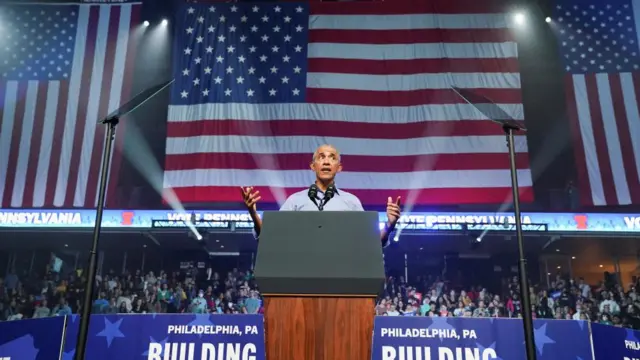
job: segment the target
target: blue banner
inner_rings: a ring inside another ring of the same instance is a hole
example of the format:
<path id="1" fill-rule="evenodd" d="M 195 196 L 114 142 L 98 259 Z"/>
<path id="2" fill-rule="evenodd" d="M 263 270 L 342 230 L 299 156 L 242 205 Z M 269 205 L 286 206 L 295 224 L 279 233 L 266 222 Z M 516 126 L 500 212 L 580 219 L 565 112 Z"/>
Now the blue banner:
<path id="1" fill-rule="evenodd" d="M 216 230 L 238 230 L 249 231 L 254 227 L 251 218 L 246 211 L 193 210 L 188 212 L 181 212 L 170 210 L 125 210 L 105 209 L 102 226 L 106 228 L 123 229 L 142 229 L 163 228 L 186 229 L 188 222 L 198 228 Z M 625 233 L 640 232 L 640 214 L 594 214 L 572 213 L 522 213 L 523 230 L 529 232 L 608 232 Z M 396 228 L 402 231 L 424 232 L 445 231 L 514 231 L 515 217 L 509 213 L 428 212 L 403 213 Z M 76 228 L 93 229 L 95 222 L 95 210 L 63 209 L 0 209 L 0 228 L 34 228 L 38 229 L 57 228 Z M 387 220 L 385 213 L 379 213 L 382 228 Z"/>
<path id="2" fill-rule="evenodd" d="M 0 359 L 33 360 L 54 360 L 60 358 L 65 324 L 65 317 L 50 317 L 52 318 L 20 320 L 0 322 Z"/>
<path id="3" fill-rule="evenodd" d="M 86 353 L 86 358 L 93 360 L 111 359 L 124 360 L 138 360 L 142 359 L 155 360 L 173 359 L 196 360 L 242 359 L 247 360 L 265 360 L 264 333 L 264 323 L 262 315 L 218 315 L 196 314 L 157 314 L 143 315 L 119 314 L 117 315 L 93 315 L 90 322 Z M 76 338 L 80 320 L 69 322 L 63 359 L 72 360 L 75 353 Z"/>
<path id="4" fill-rule="evenodd" d="M 593 323 L 591 326 L 594 355 L 596 360 L 629 360 L 640 359 L 640 332 L 629 329 Z"/>
<path id="5" fill-rule="evenodd" d="M 522 320 L 513 319 L 452 318 L 448 317 L 398 317 L 378 316 L 375 320 L 372 354 L 372 360 L 392 360 L 411 359 L 434 360 L 483 359 L 526 360 Z M 538 360 L 566 360 L 573 359 L 592 360 L 588 324 L 584 321 L 562 320 L 534 320 L 535 342 Z"/>

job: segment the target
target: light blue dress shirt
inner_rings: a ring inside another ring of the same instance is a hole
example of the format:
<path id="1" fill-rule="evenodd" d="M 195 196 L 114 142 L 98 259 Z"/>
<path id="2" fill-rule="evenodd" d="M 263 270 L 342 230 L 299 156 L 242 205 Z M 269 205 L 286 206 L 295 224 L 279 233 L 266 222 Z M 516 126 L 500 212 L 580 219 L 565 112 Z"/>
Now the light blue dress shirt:
<path id="1" fill-rule="evenodd" d="M 324 205 L 324 211 L 364 211 L 363 207 L 359 199 L 354 195 L 342 190 L 336 189 L 334 197 Z M 281 207 L 279 211 L 319 211 L 318 207 L 313 202 L 308 195 L 308 189 L 306 189 L 295 193 L 290 196 Z M 319 190 L 317 191 L 318 205 L 323 198 L 324 200 L 325 193 Z"/>

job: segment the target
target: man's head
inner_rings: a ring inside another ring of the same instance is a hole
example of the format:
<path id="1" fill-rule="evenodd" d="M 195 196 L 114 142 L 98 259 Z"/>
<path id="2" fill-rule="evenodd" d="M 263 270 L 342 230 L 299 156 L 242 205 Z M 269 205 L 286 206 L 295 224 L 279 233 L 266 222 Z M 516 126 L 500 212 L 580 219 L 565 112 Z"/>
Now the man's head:
<path id="1" fill-rule="evenodd" d="M 314 153 L 312 161 L 310 165 L 311 169 L 316 173 L 316 179 L 326 184 L 333 182 L 336 174 L 342 170 L 342 166 L 340 162 L 340 154 L 334 146 L 328 145 L 319 146 Z"/>

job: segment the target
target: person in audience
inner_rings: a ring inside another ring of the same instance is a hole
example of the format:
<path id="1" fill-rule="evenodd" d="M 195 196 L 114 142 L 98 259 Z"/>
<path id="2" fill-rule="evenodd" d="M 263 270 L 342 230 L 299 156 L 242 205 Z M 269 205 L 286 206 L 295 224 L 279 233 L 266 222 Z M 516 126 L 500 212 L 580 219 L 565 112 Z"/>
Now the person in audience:
<path id="1" fill-rule="evenodd" d="M 48 308 L 48 304 L 46 299 L 43 299 L 40 303 L 35 309 L 33 314 L 33 318 L 35 319 L 39 318 L 43 318 L 51 316 L 51 309 Z"/>

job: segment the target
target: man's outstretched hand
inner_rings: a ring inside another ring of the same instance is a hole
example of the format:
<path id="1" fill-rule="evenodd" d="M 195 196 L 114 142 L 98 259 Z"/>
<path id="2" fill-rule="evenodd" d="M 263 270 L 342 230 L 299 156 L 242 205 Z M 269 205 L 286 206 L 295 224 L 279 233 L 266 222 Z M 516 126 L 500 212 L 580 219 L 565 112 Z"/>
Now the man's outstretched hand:
<path id="1" fill-rule="evenodd" d="M 387 201 L 386 211 L 388 219 L 388 226 L 393 227 L 397 222 L 401 215 L 400 202 L 401 198 L 399 195 L 394 203 L 392 197 L 388 197 L 388 203 Z"/>
<path id="2" fill-rule="evenodd" d="M 253 187 L 240 187 L 244 204 L 250 212 L 256 212 L 257 208 L 256 203 L 261 199 L 260 192 L 256 190 L 256 192 Z"/>

